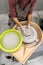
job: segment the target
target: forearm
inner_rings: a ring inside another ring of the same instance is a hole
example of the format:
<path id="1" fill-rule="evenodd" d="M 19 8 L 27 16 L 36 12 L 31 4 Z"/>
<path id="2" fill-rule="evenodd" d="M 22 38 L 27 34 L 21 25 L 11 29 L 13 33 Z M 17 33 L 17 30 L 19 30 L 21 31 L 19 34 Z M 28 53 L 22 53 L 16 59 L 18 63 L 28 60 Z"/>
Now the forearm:
<path id="1" fill-rule="evenodd" d="M 32 14 L 28 14 L 28 24 L 29 24 L 32 18 Z"/>
<path id="2" fill-rule="evenodd" d="M 37 0 L 31 0 L 30 8 L 28 16 L 28 21 L 31 21 L 32 17 L 32 15 L 35 5 Z"/>
<path id="3" fill-rule="evenodd" d="M 32 14 L 28 14 L 28 20 L 31 20 L 32 18 Z"/>
<path id="4" fill-rule="evenodd" d="M 18 19 L 17 18 L 16 16 L 14 19 L 13 17 L 13 20 L 17 25 L 21 27 L 22 26 Z"/>

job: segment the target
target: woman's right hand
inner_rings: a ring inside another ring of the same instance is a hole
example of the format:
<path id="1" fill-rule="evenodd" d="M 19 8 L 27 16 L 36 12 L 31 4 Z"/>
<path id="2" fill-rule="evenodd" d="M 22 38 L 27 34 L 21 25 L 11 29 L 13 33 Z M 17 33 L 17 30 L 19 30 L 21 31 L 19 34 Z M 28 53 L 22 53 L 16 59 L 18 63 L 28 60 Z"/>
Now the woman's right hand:
<path id="1" fill-rule="evenodd" d="M 22 26 L 17 17 L 13 18 L 13 20 L 20 28 Z"/>

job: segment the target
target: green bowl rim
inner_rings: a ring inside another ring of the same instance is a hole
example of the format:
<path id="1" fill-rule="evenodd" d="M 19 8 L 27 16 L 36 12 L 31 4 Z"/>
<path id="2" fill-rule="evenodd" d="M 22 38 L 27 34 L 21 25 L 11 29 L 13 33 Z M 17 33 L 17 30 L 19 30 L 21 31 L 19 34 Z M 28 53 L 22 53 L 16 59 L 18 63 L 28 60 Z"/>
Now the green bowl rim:
<path id="1" fill-rule="evenodd" d="M 9 29 L 5 31 L 0 35 L 0 47 L 3 51 L 8 52 L 15 52 L 20 48 L 22 44 L 22 39 L 23 41 L 21 33 L 19 32 L 15 29 Z M 19 35 L 20 39 L 20 41 L 19 45 L 15 48 L 11 50 L 8 50 L 1 45 L 2 44 L 2 40 L 3 36 L 6 36 L 4 35 L 10 33 L 8 32 L 13 32 L 12 31 Z"/>

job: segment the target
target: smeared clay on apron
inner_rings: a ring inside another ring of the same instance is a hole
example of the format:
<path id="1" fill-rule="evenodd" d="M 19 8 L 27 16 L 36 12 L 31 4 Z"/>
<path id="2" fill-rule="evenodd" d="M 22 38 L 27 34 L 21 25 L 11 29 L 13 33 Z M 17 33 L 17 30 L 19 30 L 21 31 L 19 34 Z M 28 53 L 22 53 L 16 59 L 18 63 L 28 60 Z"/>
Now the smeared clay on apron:
<path id="1" fill-rule="evenodd" d="M 19 20 L 25 20 L 27 16 L 30 9 L 30 4 L 27 5 L 23 11 L 19 6 L 19 4 L 17 4 L 16 7 L 16 11 L 18 16 L 17 16 Z"/>

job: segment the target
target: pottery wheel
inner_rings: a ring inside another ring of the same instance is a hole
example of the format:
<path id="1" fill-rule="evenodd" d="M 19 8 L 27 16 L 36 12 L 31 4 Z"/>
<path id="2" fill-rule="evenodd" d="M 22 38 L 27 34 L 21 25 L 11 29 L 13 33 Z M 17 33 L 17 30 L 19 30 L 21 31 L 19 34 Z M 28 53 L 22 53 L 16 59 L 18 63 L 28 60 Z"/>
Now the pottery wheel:
<path id="1" fill-rule="evenodd" d="M 18 27 L 18 31 L 22 34 L 23 40 L 23 42 L 27 43 L 31 43 L 37 40 L 37 31 L 35 29 L 35 27 L 34 29 L 31 25 L 30 27 L 31 31 L 31 35 L 27 37 L 23 35 L 23 33 L 20 28 L 21 27 Z M 26 26 L 27 25 L 23 25 L 24 29 Z M 29 33 L 28 32 L 28 34 L 29 34 Z"/>

